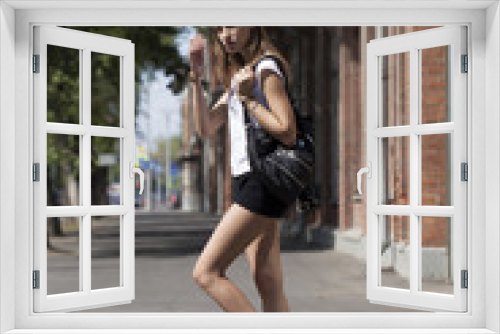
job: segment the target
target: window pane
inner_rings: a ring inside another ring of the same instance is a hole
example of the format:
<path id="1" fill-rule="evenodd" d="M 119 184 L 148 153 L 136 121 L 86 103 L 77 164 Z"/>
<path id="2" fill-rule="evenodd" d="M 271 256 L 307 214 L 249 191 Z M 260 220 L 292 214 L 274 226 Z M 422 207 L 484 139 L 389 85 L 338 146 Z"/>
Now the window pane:
<path id="1" fill-rule="evenodd" d="M 380 227 L 380 262 L 381 281 L 379 285 L 385 287 L 391 287 L 405 289 L 410 289 L 409 279 L 410 271 L 410 216 L 391 216 L 381 215 L 379 220 L 381 224 Z"/>
<path id="2" fill-rule="evenodd" d="M 120 127 L 120 57 L 118 56 L 99 53 L 95 52 L 91 52 L 91 106 L 92 110 L 91 117 L 91 125 Z"/>
<path id="3" fill-rule="evenodd" d="M 79 135 L 54 134 L 48 133 L 47 136 L 47 206 L 76 206 L 81 205 L 80 200 L 80 184 L 79 180 L 80 162 L 79 156 L 80 146 Z"/>
<path id="4" fill-rule="evenodd" d="M 121 286 L 120 281 L 120 242 L 121 238 L 120 227 L 120 216 L 92 216 L 91 219 L 92 230 L 91 228 L 92 268 L 91 290 L 106 288 Z"/>
<path id="5" fill-rule="evenodd" d="M 420 50 L 421 58 L 421 87 L 422 91 L 421 110 L 421 124 L 425 124 L 452 121 L 452 116 L 450 100 L 450 84 L 451 80 L 449 77 L 451 74 L 449 56 L 452 50 L 451 46 L 448 45 L 425 49 Z"/>
<path id="6" fill-rule="evenodd" d="M 452 217 L 420 217 L 421 223 L 421 239 L 422 243 L 421 252 L 421 277 L 422 281 L 421 290 L 424 291 L 449 294 L 453 294 L 453 290 L 452 249 L 451 227 Z"/>
<path id="7" fill-rule="evenodd" d="M 380 95 L 381 106 L 379 118 L 383 127 L 409 125 L 410 123 L 409 91 L 410 83 L 410 52 L 408 52 L 379 56 L 380 66 Z"/>
<path id="8" fill-rule="evenodd" d="M 57 294 L 81 291 L 79 284 L 79 265 L 80 267 L 79 257 L 80 217 L 49 217 L 47 220 L 47 277 L 47 294 Z"/>
<path id="9" fill-rule="evenodd" d="M 453 205 L 452 196 L 452 177 L 454 170 L 452 162 L 452 134 L 436 134 L 432 135 L 421 135 L 421 180 L 422 189 L 421 199 L 422 205 L 443 205 L 448 206 Z"/>
<path id="10" fill-rule="evenodd" d="M 120 138 L 104 137 L 91 137 L 92 166 L 91 185 L 92 194 L 91 205 L 118 205 L 121 203 L 120 196 L 121 188 L 120 179 Z"/>
<path id="11" fill-rule="evenodd" d="M 79 80 L 80 76 L 79 71 L 80 62 L 79 64 L 80 50 L 51 45 L 47 45 L 47 122 L 53 122 L 79 124 L 79 93 L 80 89 Z"/>
<path id="12" fill-rule="evenodd" d="M 410 191 L 409 173 L 410 149 L 410 139 L 408 135 L 403 137 L 387 137 L 381 139 L 381 155 L 382 159 L 381 178 L 380 186 L 382 187 L 380 203 L 381 204 L 409 205 L 410 201 L 409 197 Z"/>

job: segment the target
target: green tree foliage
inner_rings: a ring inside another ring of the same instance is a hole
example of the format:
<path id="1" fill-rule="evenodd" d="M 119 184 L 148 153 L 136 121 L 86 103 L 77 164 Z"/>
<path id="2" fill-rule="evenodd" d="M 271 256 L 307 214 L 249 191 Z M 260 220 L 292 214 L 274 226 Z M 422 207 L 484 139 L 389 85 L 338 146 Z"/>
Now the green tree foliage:
<path id="1" fill-rule="evenodd" d="M 130 40 L 135 44 L 135 69 L 136 97 L 137 95 L 141 72 L 149 65 L 153 66 L 155 70 L 159 69 L 164 70 L 167 76 L 173 75 L 174 79 L 168 88 L 172 90 L 174 94 L 179 94 L 183 89 L 186 83 L 187 73 L 189 70 L 189 62 L 179 54 L 175 41 L 180 35 L 187 32 L 187 27 L 182 26 L 178 27 L 137 27 L 133 26 L 107 27 L 71 27 L 67 28 Z M 103 67 L 103 74 L 106 74 L 107 67 Z"/>
<path id="2" fill-rule="evenodd" d="M 179 94 L 185 86 L 190 62 L 180 55 L 175 40 L 186 31 L 187 27 L 139 27 L 131 26 L 109 27 L 78 27 L 70 26 L 66 28 L 130 40 L 135 46 L 135 100 L 137 106 L 142 72 L 147 66 L 152 67 L 154 71 L 161 70 L 173 79 L 166 89 L 170 89 L 175 94 Z M 78 50 L 60 47 L 49 46 L 47 93 L 48 100 L 47 121 L 80 124 L 80 106 L 79 57 Z M 119 107 L 119 57 L 92 52 L 91 61 L 91 115 L 91 125 L 120 126 Z M 79 141 L 64 135 L 48 136 L 48 166 L 58 166 L 58 171 L 71 174 L 74 179 L 78 181 L 79 171 L 79 154 L 81 149 Z M 92 139 L 92 204 L 107 204 L 106 188 L 112 181 L 108 179 L 108 167 L 97 166 L 98 153 L 119 153 L 119 145 L 115 146 L 115 139 L 102 137 Z M 68 189 L 63 177 L 56 177 L 50 180 L 50 174 L 48 184 L 55 188 L 48 191 L 49 203 L 56 203 L 55 189 Z M 58 204 L 69 205 L 78 205 L 81 203 L 66 203 L 63 197 Z M 119 162 L 111 174 L 119 175 Z"/>

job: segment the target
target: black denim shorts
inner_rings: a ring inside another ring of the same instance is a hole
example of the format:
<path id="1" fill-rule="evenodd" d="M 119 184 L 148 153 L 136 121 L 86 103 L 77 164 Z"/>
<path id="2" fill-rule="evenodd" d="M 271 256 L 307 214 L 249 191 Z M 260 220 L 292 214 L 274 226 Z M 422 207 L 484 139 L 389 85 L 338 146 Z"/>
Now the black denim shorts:
<path id="1" fill-rule="evenodd" d="M 232 176 L 232 201 L 244 207 L 253 212 L 267 217 L 280 218 L 284 216 L 293 203 L 285 203 L 277 198 L 265 188 L 262 182 L 254 172 L 251 171 L 237 176 Z"/>

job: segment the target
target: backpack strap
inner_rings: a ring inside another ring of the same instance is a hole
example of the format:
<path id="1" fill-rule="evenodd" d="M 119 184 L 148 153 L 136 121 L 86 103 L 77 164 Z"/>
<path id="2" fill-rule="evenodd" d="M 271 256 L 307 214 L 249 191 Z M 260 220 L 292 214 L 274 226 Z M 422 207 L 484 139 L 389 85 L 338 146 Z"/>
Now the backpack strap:
<path id="1" fill-rule="evenodd" d="M 267 58 L 275 61 L 281 73 L 282 73 L 285 80 L 285 89 L 289 97 L 293 102 L 293 98 L 291 94 L 290 95 L 288 79 L 285 70 L 284 72 L 284 67 L 282 62 L 280 58 L 274 55 L 269 53 L 266 51 L 252 66 L 253 71 L 255 72 L 258 64 L 261 61 Z"/>

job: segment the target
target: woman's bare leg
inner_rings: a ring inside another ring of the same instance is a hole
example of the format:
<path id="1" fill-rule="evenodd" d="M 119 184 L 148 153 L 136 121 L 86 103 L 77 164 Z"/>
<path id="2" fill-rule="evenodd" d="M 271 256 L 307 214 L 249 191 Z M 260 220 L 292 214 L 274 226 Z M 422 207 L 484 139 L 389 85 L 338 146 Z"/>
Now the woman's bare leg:
<path id="1" fill-rule="evenodd" d="M 274 219 L 266 217 L 256 214 L 237 204 L 233 204 L 225 214 L 208 241 L 193 270 L 193 277 L 198 285 L 204 289 L 209 295 L 213 299 L 222 307 L 224 311 L 233 312 L 255 312 L 257 311 L 248 298 L 230 281 L 225 276 L 225 272 L 227 268 L 236 257 L 259 235 L 263 233 L 268 226 L 274 222 Z"/>
<path id="2" fill-rule="evenodd" d="M 290 312 L 289 305 L 284 293 L 283 284 L 283 277 L 280 256 L 280 243 L 278 223 L 266 225 L 265 232 L 260 235 L 249 245 L 245 251 L 248 259 L 253 277 L 262 300 L 262 308 L 264 312 Z"/>

